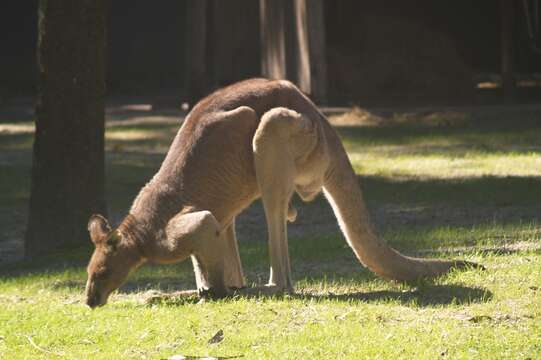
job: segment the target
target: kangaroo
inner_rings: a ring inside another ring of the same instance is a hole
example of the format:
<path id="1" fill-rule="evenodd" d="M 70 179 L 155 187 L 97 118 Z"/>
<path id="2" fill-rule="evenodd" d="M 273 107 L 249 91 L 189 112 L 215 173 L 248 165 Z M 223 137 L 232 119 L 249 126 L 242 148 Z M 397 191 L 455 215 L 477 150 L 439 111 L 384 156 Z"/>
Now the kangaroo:
<path id="1" fill-rule="evenodd" d="M 235 218 L 256 199 L 262 198 L 267 224 L 270 260 L 270 278 L 267 286 L 273 291 L 294 291 L 288 250 L 287 221 L 294 221 L 297 211 L 289 205 L 295 191 L 303 201 L 310 201 L 323 191 L 331 205 L 346 239 L 359 261 L 379 276 L 398 281 L 408 281 L 440 275 L 455 267 L 478 266 L 467 261 L 426 259 L 407 257 L 394 250 L 377 235 L 370 221 L 355 174 L 339 138 L 325 117 L 309 99 L 293 84 L 284 80 L 252 79 L 237 83 L 217 91 L 200 101 L 187 116 L 176 136 L 158 172 L 142 189 L 134 201 L 129 213 L 114 231 L 102 216 L 92 215 L 88 227 L 95 249 L 87 269 L 88 277 L 86 288 L 87 304 L 92 308 L 105 304 L 110 293 L 121 285 L 131 271 L 145 262 L 172 263 L 192 258 L 198 292 L 203 296 L 224 297 L 233 288 L 244 288 L 245 282 L 235 232 Z"/>

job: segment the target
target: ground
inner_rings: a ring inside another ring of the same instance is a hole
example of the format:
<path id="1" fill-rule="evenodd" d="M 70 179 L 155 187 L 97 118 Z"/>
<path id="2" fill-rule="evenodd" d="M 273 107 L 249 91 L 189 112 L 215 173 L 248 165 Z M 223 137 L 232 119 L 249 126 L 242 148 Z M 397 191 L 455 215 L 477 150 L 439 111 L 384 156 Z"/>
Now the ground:
<path id="1" fill-rule="evenodd" d="M 165 266 L 147 265 L 132 275 L 127 284 L 111 297 L 109 305 L 92 311 L 83 305 L 84 269 L 92 250 L 91 243 L 32 262 L 5 263 L 18 255 L 24 229 L 29 187 L 32 133 L 31 115 L 19 110 L 0 112 L 0 260 L 5 264 L 0 266 L 0 358 L 148 358 L 167 358 L 173 355 L 258 358 L 508 358 L 533 359 L 541 357 L 541 130 L 540 113 L 528 108 L 436 112 L 424 110 L 413 113 L 353 110 L 345 114 L 328 109 L 357 172 L 372 216 L 382 236 L 402 252 L 424 256 L 463 258 L 482 263 L 488 269 L 457 271 L 431 282 L 406 285 L 380 280 L 359 265 L 340 234 L 334 218 L 323 196 L 306 206 L 295 199 L 299 212 L 298 221 L 290 226 L 290 250 L 298 294 L 284 297 L 244 296 L 200 304 L 193 298 L 155 296 L 195 287 L 190 263 Z M 112 222 L 119 222 L 139 189 L 157 169 L 179 124 L 180 113 L 173 111 L 151 111 L 145 106 L 109 105 L 107 115 L 107 191 Z M 240 249 L 249 284 L 261 285 L 269 276 L 265 226 L 260 204 L 256 203 L 239 220 Z"/>

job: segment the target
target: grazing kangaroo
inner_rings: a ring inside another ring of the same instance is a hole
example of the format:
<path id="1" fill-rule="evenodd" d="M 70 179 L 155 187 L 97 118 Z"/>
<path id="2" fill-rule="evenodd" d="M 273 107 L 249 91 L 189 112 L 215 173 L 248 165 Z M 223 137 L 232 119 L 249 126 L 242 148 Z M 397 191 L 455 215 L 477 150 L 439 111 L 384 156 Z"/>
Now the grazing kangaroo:
<path id="1" fill-rule="evenodd" d="M 87 303 L 91 308 L 105 304 L 110 293 L 124 282 L 130 271 L 146 261 L 173 263 L 192 257 L 197 287 L 203 295 L 218 297 L 226 296 L 231 288 L 243 288 L 245 283 L 235 235 L 235 217 L 256 199 L 262 198 L 267 223 L 271 266 L 268 286 L 277 291 L 293 291 L 289 258 L 286 222 L 295 220 L 296 212 L 289 204 L 293 193 L 297 192 L 304 201 L 310 201 L 323 190 L 333 209 L 348 243 L 361 263 L 378 275 L 390 279 L 406 281 L 443 274 L 453 267 L 476 266 L 465 261 L 450 261 L 407 257 L 394 250 L 378 237 L 371 224 L 355 174 L 337 134 L 316 106 L 290 82 L 281 80 L 252 79 L 238 83 L 217 91 L 199 102 L 188 115 L 176 136 L 159 171 L 137 196 L 128 215 L 114 231 L 100 215 L 91 216 L 88 227 L 95 249 L 88 266 Z"/>

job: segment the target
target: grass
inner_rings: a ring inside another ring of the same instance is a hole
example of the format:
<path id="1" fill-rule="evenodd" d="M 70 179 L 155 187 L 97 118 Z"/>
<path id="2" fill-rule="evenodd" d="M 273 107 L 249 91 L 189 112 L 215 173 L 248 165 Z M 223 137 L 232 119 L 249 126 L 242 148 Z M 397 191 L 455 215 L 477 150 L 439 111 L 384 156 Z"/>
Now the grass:
<path id="1" fill-rule="evenodd" d="M 298 294 L 290 296 L 242 296 L 198 305 L 193 299 L 148 300 L 157 292 L 172 292 L 195 287 L 190 263 L 166 266 L 151 265 L 140 268 L 110 300 L 108 306 L 92 311 L 82 304 L 86 276 L 84 267 L 92 250 L 90 244 L 35 260 L 0 267 L 0 358 L 13 359 L 41 358 L 94 359 L 128 358 L 161 359 L 172 355 L 287 359 L 308 358 L 491 358 L 535 359 L 541 357 L 541 205 L 541 125 L 500 122 L 493 124 L 446 126 L 385 126 L 342 128 L 338 129 L 360 178 L 370 211 L 382 235 L 395 247 L 408 254 L 442 257 L 459 257 L 483 263 L 488 271 L 457 271 L 431 282 L 403 285 L 378 279 L 360 266 L 342 238 L 323 198 L 307 206 L 299 204 L 299 222 L 291 227 L 290 250 Z M 139 189 L 156 171 L 178 124 L 110 125 L 107 132 L 107 186 L 111 213 L 120 218 Z M 28 198 L 31 132 L 0 133 L 0 195 L 0 235 L 23 233 L 25 205 Z M 268 258 L 260 207 L 257 203 L 239 223 L 241 254 L 249 283 L 260 284 L 266 281 Z M 221 329 L 224 340 L 210 341 Z"/>

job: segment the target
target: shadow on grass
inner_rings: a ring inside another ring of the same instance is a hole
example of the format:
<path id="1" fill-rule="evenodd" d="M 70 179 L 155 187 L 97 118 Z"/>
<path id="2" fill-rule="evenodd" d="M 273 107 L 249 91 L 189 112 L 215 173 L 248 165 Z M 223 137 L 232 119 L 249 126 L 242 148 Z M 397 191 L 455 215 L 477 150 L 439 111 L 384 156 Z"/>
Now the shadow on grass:
<path id="1" fill-rule="evenodd" d="M 541 177 L 533 176 L 528 177 L 516 176 L 501 177 L 493 176 L 487 176 L 476 178 L 454 179 L 437 179 L 423 180 L 415 179 L 400 181 L 394 181 L 388 177 L 370 176 L 364 177 L 358 176 L 361 188 L 365 192 L 368 203 L 377 204 L 384 202 L 416 204 L 420 203 L 427 204 L 451 204 L 457 206 L 488 206 L 538 205 L 541 194 Z"/>
<path id="2" fill-rule="evenodd" d="M 461 305 L 465 304 L 486 302 L 492 299 L 493 295 L 489 290 L 481 288 L 471 287 L 456 285 L 426 285 L 421 289 L 415 289 L 408 291 L 385 290 L 368 292 L 361 292 L 342 294 L 307 295 L 309 299 L 312 298 L 324 300 L 333 300 L 346 301 L 355 300 L 365 302 L 397 301 L 405 305 L 410 304 L 414 304 L 425 307 L 431 306 L 457 304 Z M 305 297 L 304 294 L 301 298 Z"/>
<path id="3" fill-rule="evenodd" d="M 186 278 L 189 276 L 181 276 L 185 274 L 179 274 L 179 276 L 168 276 L 156 278 L 157 277 L 137 277 L 139 278 L 129 280 L 119 288 L 118 292 L 122 294 L 134 294 L 146 291 L 157 291 L 165 293 L 179 291 L 177 290 L 189 286 L 194 286 L 191 281 Z M 84 292 L 86 280 L 59 280 L 52 282 L 51 287 L 54 289 L 68 289 L 70 290 Z"/>
<path id="4" fill-rule="evenodd" d="M 442 285 L 426 284 L 421 287 L 410 290 L 384 290 L 338 294 L 329 293 L 327 294 L 302 294 L 284 295 L 284 297 L 290 297 L 303 300 L 319 300 L 346 301 L 376 302 L 397 301 L 404 305 L 413 304 L 420 306 L 431 306 L 455 304 L 464 304 L 484 302 L 489 301 L 493 296 L 491 292 L 487 289 L 457 285 Z M 256 294 L 247 296 L 259 296 Z"/>
<path id="5" fill-rule="evenodd" d="M 286 300 L 318 301 L 363 302 L 367 303 L 398 302 L 403 305 L 427 307 L 446 305 L 463 305 L 486 302 L 492 300 L 493 294 L 489 290 L 482 288 L 457 285 L 426 285 L 410 290 L 383 290 L 337 294 L 331 292 L 320 294 L 309 293 L 279 294 L 272 294 L 264 287 L 254 287 L 238 290 L 232 295 L 220 301 L 234 301 L 240 299 L 260 299 L 288 301 Z M 185 304 L 197 303 L 200 299 L 195 290 L 154 294 L 145 301 L 150 305 L 181 306 Z"/>
<path id="6" fill-rule="evenodd" d="M 323 271 L 306 278 L 302 279 L 303 273 L 296 272 L 294 277 L 309 283 L 303 286 L 299 285 L 300 291 L 294 294 L 276 293 L 273 289 L 257 284 L 262 282 L 255 282 L 253 286 L 238 290 L 222 301 L 229 301 L 237 299 L 267 299 L 313 301 L 334 301 L 347 302 L 354 301 L 374 303 L 383 302 L 398 302 L 404 305 L 421 306 L 425 307 L 443 305 L 478 303 L 489 301 L 493 295 L 489 290 L 479 287 L 474 287 L 452 284 L 435 284 L 428 280 L 424 280 L 411 284 L 409 288 L 389 289 L 364 292 L 360 291 L 336 294 L 331 291 L 320 293 L 310 289 L 313 285 L 316 289 L 323 283 L 332 285 L 335 281 L 338 288 L 342 282 L 346 288 L 377 281 L 377 277 L 367 269 L 357 268 L 351 269 L 346 273 L 338 274 L 333 271 Z M 130 295 L 151 296 L 145 300 L 147 304 L 159 304 L 175 306 L 198 302 L 200 299 L 195 290 L 181 290 L 196 288 L 190 264 L 186 262 L 177 273 L 173 274 L 154 275 L 142 274 L 129 279 L 118 291 L 119 294 Z M 73 280 L 57 280 L 51 283 L 52 289 L 66 289 L 83 293 L 86 281 L 82 279 Z M 247 279 L 254 279 L 254 274 L 250 273 Z M 148 291 L 152 295 L 144 295 Z"/>

